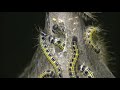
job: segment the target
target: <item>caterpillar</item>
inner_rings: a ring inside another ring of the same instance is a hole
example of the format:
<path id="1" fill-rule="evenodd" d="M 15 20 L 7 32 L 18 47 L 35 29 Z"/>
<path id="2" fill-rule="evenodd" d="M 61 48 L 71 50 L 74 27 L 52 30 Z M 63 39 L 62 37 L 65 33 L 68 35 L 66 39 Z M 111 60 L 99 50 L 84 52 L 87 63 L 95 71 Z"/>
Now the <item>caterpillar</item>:
<path id="1" fill-rule="evenodd" d="M 56 38 L 51 35 L 50 34 L 49 39 L 50 43 L 52 43 L 56 46 L 57 46 L 61 49 L 63 50 L 65 45 L 65 43 L 61 41 L 61 39 L 60 38 Z"/>
<path id="2" fill-rule="evenodd" d="M 81 74 L 88 78 L 94 78 L 94 74 L 93 73 L 90 69 L 90 68 L 87 67 L 89 66 L 85 66 L 84 62 L 83 64 L 78 66 L 78 71 L 81 73 L 83 73 Z"/>
<path id="3" fill-rule="evenodd" d="M 51 70 L 46 70 L 48 71 L 45 71 L 41 74 L 37 77 L 39 78 L 54 78 L 55 77 L 55 73 Z"/>
<path id="4" fill-rule="evenodd" d="M 71 61 L 70 59 L 69 68 L 69 76 L 72 78 L 76 78 L 76 72 L 75 71 L 76 63 L 78 59 L 79 53 L 77 45 L 77 37 L 74 36 L 72 42 L 72 47 L 73 55 Z"/>
<path id="5" fill-rule="evenodd" d="M 89 46 L 93 48 L 93 49 L 96 53 L 100 53 L 100 48 L 98 47 L 98 43 L 97 43 L 99 38 L 98 33 L 100 32 L 100 28 L 98 27 L 90 26 L 86 28 L 86 32 L 84 33 L 84 37 L 85 43 L 89 45 Z"/>
<path id="6" fill-rule="evenodd" d="M 64 24 L 63 22 L 58 23 L 60 24 L 55 23 L 52 28 L 52 32 L 55 34 L 64 34 L 65 29 Z"/>
<path id="7" fill-rule="evenodd" d="M 40 45 L 43 52 L 47 58 L 48 60 L 53 66 L 57 75 L 57 77 L 61 78 L 62 76 L 62 71 L 59 64 L 55 58 L 50 52 L 50 49 L 49 51 L 48 46 L 45 42 L 46 38 L 45 34 L 42 33 L 40 36 Z"/>

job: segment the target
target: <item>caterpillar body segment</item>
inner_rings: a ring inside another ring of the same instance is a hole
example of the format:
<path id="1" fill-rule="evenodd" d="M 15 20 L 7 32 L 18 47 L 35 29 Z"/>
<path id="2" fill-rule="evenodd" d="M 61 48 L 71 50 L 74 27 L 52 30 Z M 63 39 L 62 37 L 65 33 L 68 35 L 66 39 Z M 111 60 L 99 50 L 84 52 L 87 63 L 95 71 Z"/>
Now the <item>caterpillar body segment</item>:
<path id="1" fill-rule="evenodd" d="M 55 78 L 55 74 L 52 70 L 48 70 L 44 72 L 37 77 L 39 78 Z"/>
<path id="2" fill-rule="evenodd" d="M 73 37 L 72 46 L 73 55 L 71 61 L 70 59 L 69 68 L 69 76 L 72 78 L 76 78 L 77 77 L 76 74 L 76 63 L 78 59 L 79 55 L 79 51 L 77 45 L 77 40 L 73 40 L 77 38 L 75 37 Z"/>
<path id="3" fill-rule="evenodd" d="M 90 69 L 90 68 L 87 67 L 89 66 L 85 66 L 84 62 L 83 64 L 78 66 L 78 70 L 81 74 L 87 78 L 95 78 L 93 73 Z"/>
<path id="4" fill-rule="evenodd" d="M 86 28 L 86 32 L 84 34 L 84 39 L 86 44 L 90 46 L 89 47 L 93 48 L 93 49 L 96 53 L 100 53 L 100 48 L 98 46 L 99 38 L 98 33 L 100 32 L 100 28 L 98 27 L 90 26 Z"/>
<path id="5" fill-rule="evenodd" d="M 59 38 L 54 37 L 51 35 L 50 34 L 49 39 L 50 43 L 52 43 L 56 46 L 57 46 L 61 49 L 63 50 L 65 45 L 64 41 L 63 43 L 62 40 Z"/>
<path id="6" fill-rule="evenodd" d="M 64 43 L 59 40 L 56 40 L 54 43 L 54 45 L 58 46 L 59 48 L 63 50 L 65 45 Z"/>
<path id="7" fill-rule="evenodd" d="M 43 52 L 48 60 L 52 65 L 54 68 L 57 75 L 57 77 L 61 78 L 62 76 L 62 71 L 59 64 L 53 55 L 51 54 L 49 49 L 46 43 L 45 42 L 45 41 L 41 35 L 40 37 L 40 45 L 42 49 Z"/>

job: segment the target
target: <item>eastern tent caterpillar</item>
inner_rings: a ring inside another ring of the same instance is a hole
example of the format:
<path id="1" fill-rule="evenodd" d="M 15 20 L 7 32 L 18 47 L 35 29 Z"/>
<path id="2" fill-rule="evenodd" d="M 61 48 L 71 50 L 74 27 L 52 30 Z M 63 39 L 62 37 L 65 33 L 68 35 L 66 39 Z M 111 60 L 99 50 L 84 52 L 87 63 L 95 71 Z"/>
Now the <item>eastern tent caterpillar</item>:
<path id="1" fill-rule="evenodd" d="M 37 77 L 39 78 L 54 78 L 55 77 L 55 73 L 51 70 L 46 70 L 48 71 L 45 71 L 41 74 Z"/>
<path id="2" fill-rule="evenodd" d="M 86 32 L 84 34 L 84 39 L 86 44 L 88 44 L 92 49 L 93 47 L 93 49 L 96 53 L 100 53 L 100 49 L 98 45 L 99 38 L 98 33 L 100 32 L 100 28 L 99 27 L 89 26 L 86 28 Z"/>
<path id="3" fill-rule="evenodd" d="M 73 36 L 72 44 L 72 48 L 73 54 L 71 61 L 70 59 L 69 68 L 69 76 L 72 78 L 76 78 L 76 70 L 75 72 L 76 63 L 78 59 L 79 53 L 77 45 L 77 37 Z"/>
<path id="4" fill-rule="evenodd" d="M 85 66 L 84 62 L 83 64 L 78 66 L 78 71 L 79 69 L 80 73 L 83 73 L 81 74 L 88 78 L 94 78 L 93 72 L 90 70 L 91 69 L 87 67 L 89 66 Z"/>
<path id="5" fill-rule="evenodd" d="M 61 75 L 62 71 L 59 64 L 52 54 L 51 54 L 49 50 L 48 45 L 45 44 L 45 39 L 42 38 L 45 36 L 40 35 L 40 45 L 42 49 L 43 53 L 44 53 L 48 60 L 53 66 L 56 72 L 58 77 L 62 77 L 62 73 Z"/>

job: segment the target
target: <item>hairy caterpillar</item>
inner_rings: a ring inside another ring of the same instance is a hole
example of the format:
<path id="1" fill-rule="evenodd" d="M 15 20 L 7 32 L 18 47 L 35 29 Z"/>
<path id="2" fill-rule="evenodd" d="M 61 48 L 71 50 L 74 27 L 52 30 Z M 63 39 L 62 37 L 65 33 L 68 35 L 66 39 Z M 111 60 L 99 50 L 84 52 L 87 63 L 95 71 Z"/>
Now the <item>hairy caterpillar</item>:
<path id="1" fill-rule="evenodd" d="M 54 37 L 51 35 L 50 34 L 49 39 L 50 43 L 52 43 L 57 46 L 61 49 L 63 50 L 65 45 L 65 43 L 61 41 L 61 39 Z"/>
<path id="2" fill-rule="evenodd" d="M 48 71 L 45 71 L 41 74 L 37 77 L 39 78 L 54 78 L 55 77 L 55 73 L 51 70 L 46 70 Z"/>
<path id="3" fill-rule="evenodd" d="M 81 65 L 79 65 L 78 69 L 80 72 L 81 73 L 86 77 L 89 78 L 94 78 L 93 72 L 89 69 L 91 68 L 88 68 L 88 67 L 84 65 L 84 63 Z"/>
<path id="4" fill-rule="evenodd" d="M 44 53 L 48 60 L 53 66 L 55 70 L 55 72 L 56 72 L 58 77 L 62 77 L 62 71 L 59 64 L 50 52 L 46 43 L 45 42 L 46 37 L 42 34 L 40 36 L 40 45 L 42 49 L 43 53 Z"/>
<path id="5" fill-rule="evenodd" d="M 84 39 L 86 43 L 87 44 L 91 47 L 92 47 L 95 52 L 98 53 L 100 52 L 100 48 L 98 47 L 98 43 L 97 43 L 99 38 L 98 35 L 99 31 L 100 33 L 100 28 L 98 27 L 90 26 L 86 28 L 86 31 L 84 35 Z"/>
<path id="6" fill-rule="evenodd" d="M 76 78 L 76 74 L 75 69 L 76 63 L 78 59 L 79 53 L 77 46 L 77 39 L 74 35 L 72 42 L 72 46 L 73 54 L 71 61 L 70 59 L 69 68 L 69 76 L 72 78 Z"/>
<path id="7" fill-rule="evenodd" d="M 35 52 L 35 57 L 34 55 L 33 60 L 37 60 L 39 61 L 38 64 L 33 67 L 36 67 L 34 71 L 34 69 L 26 71 L 25 74 L 28 77 L 37 77 L 42 78 L 53 77 L 61 77 L 62 74 L 66 79 L 66 77 L 69 78 L 69 77 L 74 78 L 78 77 L 80 78 L 85 77 L 89 78 L 100 77 L 113 77 L 109 70 L 102 60 L 104 60 L 108 58 L 107 53 L 104 46 L 105 46 L 101 39 L 102 39 L 101 35 L 103 34 L 101 33 L 99 33 L 98 27 L 92 26 L 85 28 L 87 26 L 95 20 L 94 15 L 90 12 L 79 12 L 79 16 L 76 12 L 51 12 L 46 15 L 45 27 L 44 32 L 47 34 L 45 34 L 41 32 L 40 41 L 38 49 L 39 50 Z M 54 75 L 52 76 L 53 75 L 49 72 L 48 72 L 46 68 L 51 68 L 53 67 Z M 85 37 L 84 35 L 85 41 L 86 43 L 84 43 L 83 37 L 83 33 L 85 32 Z M 75 36 L 78 37 L 75 41 Z M 86 62 L 86 64 L 81 64 L 84 62 Z M 44 53 L 46 58 L 44 58 L 44 54 L 43 56 Z M 65 43 L 67 45 L 64 47 Z M 43 72 L 43 68 L 44 70 L 46 72 Z M 53 49 L 54 55 L 52 52 Z M 79 66 L 79 70 L 78 71 L 78 66 Z M 58 57 L 60 58 L 56 58 L 56 56 Z M 79 63 L 81 63 L 80 66 L 79 65 Z M 42 50 L 43 54 L 41 53 Z M 98 23 L 96 22 L 95 22 L 96 24 Z M 73 38 L 73 40 L 70 39 Z M 72 58 L 69 57 L 73 56 L 72 57 Z M 87 48 L 90 47 L 92 48 Z M 63 51 L 60 50 L 62 49 Z M 72 53 L 71 51 L 72 48 Z M 46 60 L 47 57 L 47 62 Z M 72 44 L 71 42 L 72 40 Z M 62 72 L 61 70 L 62 68 Z"/>

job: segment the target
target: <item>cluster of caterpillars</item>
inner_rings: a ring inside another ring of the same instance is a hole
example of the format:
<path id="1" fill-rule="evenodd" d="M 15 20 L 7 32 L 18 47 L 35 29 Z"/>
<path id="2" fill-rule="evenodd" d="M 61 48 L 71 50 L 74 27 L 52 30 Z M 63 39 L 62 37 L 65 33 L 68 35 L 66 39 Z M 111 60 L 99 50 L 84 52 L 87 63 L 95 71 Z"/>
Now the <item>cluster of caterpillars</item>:
<path id="1" fill-rule="evenodd" d="M 55 70 L 55 71 L 54 75 L 53 73 L 54 72 L 49 70 L 44 72 L 37 77 L 42 78 L 46 78 L 50 77 L 55 78 L 55 77 L 60 78 L 64 77 L 62 75 L 62 70 L 58 62 L 57 63 L 57 58 L 55 58 L 53 54 L 50 52 L 49 47 L 46 43 L 46 39 L 48 39 L 50 43 L 54 45 L 59 47 L 59 48 L 63 50 L 65 45 L 65 43 L 59 38 L 55 37 L 51 35 L 47 35 L 41 31 L 40 38 L 40 45 L 42 49 L 43 52 L 50 63 L 51 63 Z M 97 44 L 97 37 L 98 39 L 97 33 L 101 32 L 99 27 L 89 26 L 85 29 L 84 37 L 85 43 L 93 49 L 96 53 L 100 53 L 100 50 Z M 68 69 L 70 78 L 76 78 L 80 76 L 77 76 L 76 71 L 76 64 L 79 57 L 79 52 L 77 43 L 80 43 L 77 41 L 77 37 L 74 36 L 72 42 L 71 41 L 72 45 L 72 50 L 73 55 L 69 63 L 69 67 Z M 83 64 L 78 66 L 77 68 L 79 72 L 80 73 L 85 77 L 90 78 L 94 78 L 93 72 L 90 69 L 90 68 L 83 63 Z M 55 34 L 64 34 L 65 32 L 64 33 L 65 29 L 64 24 L 63 22 L 59 24 L 55 23 L 52 28 L 52 32 Z M 53 21 L 56 21 L 55 17 L 54 19 L 53 17 Z"/>
<path id="2" fill-rule="evenodd" d="M 49 47 L 46 43 L 47 35 L 42 32 L 41 31 L 40 38 L 40 45 L 43 52 L 48 60 L 52 65 L 54 68 L 57 75 L 55 76 L 61 78 L 62 76 L 62 71 L 60 66 L 58 62 L 57 61 L 57 60 L 51 52 L 50 53 Z M 47 73 L 46 72 L 46 74 L 47 74 Z M 41 75 L 40 74 L 40 76 L 41 76 Z"/>

